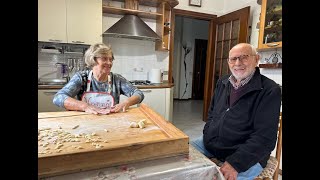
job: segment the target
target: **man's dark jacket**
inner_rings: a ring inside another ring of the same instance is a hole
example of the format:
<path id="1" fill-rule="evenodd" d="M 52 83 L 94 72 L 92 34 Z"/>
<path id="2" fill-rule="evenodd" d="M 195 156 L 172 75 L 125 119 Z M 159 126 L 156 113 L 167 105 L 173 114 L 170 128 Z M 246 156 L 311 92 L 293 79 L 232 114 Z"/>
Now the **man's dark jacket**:
<path id="1" fill-rule="evenodd" d="M 259 68 L 256 67 L 255 73 L 250 81 L 246 85 L 246 91 L 231 107 L 229 104 L 230 93 L 232 86 L 228 79 L 229 75 L 222 77 L 217 83 L 208 113 L 208 118 L 203 130 L 203 134 L 204 144 L 207 150 L 220 160 L 228 162 L 238 173 L 246 171 L 255 164 L 259 162 L 264 168 L 271 153 L 274 148 L 276 143 L 281 101 L 281 91 L 280 86 L 270 79 L 265 76 L 260 74 Z"/>

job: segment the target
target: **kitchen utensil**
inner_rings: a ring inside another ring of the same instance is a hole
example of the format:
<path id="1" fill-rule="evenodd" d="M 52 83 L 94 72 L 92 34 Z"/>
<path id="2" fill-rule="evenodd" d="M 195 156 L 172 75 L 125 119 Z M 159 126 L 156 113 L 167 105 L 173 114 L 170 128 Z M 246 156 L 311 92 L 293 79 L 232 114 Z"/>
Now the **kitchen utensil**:
<path id="1" fill-rule="evenodd" d="M 62 63 L 56 63 L 55 65 L 57 69 L 56 78 L 59 79 L 66 78 L 68 75 L 68 69 L 66 64 Z"/>
<path id="2" fill-rule="evenodd" d="M 277 63 L 278 61 L 278 59 L 275 55 L 272 59 L 272 63 Z"/>
<path id="3" fill-rule="evenodd" d="M 73 72 L 72 71 L 74 67 L 74 60 L 72 58 L 68 58 L 67 61 L 68 68 L 69 72 Z"/>
<path id="4" fill-rule="evenodd" d="M 150 83 L 161 83 L 161 70 L 159 69 L 151 69 L 149 72 L 149 78 L 148 80 L 152 82 Z"/>

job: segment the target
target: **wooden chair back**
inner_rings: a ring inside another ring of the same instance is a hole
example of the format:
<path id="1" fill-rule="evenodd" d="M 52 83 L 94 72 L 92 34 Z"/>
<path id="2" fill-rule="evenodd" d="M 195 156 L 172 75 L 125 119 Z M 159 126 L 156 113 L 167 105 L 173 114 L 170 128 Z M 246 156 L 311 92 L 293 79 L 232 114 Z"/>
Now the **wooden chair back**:
<path id="1" fill-rule="evenodd" d="M 282 148 L 282 112 L 280 112 L 279 122 L 278 133 L 276 148 L 276 158 L 278 162 L 278 164 L 273 177 L 274 180 L 278 180 L 278 176 L 279 172 L 280 163 Z"/>

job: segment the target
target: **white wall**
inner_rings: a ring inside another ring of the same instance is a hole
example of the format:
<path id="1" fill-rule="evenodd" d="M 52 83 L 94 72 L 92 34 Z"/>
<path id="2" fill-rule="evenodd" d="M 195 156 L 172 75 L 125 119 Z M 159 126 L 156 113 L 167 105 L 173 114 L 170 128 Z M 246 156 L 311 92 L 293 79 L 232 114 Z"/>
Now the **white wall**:
<path id="1" fill-rule="evenodd" d="M 189 6 L 189 0 L 179 0 L 179 4 L 173 8 L 178 9 L 180 9 L 197 12 L 210 14 L 214 14 L 219 16 L 219 15 L 223 14 L 224 6 L 224 1 L 222 0 L 202 0 L 202 5 L 201 7 L 193 6 Z"/>

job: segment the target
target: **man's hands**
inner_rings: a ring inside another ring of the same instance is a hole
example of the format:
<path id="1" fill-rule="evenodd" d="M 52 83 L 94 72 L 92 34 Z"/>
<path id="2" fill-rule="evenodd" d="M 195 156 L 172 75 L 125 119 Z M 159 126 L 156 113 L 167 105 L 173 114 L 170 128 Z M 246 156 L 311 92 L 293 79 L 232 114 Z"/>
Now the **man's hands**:
<path id="1" fill-rule="evenodd" d="M 238 172 L 226 161 L 225 161 L 220 168 L 220 170 L 225 178 L 227 180 L 236 180 L 237 178 Z"/>

